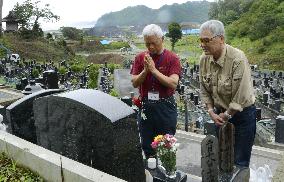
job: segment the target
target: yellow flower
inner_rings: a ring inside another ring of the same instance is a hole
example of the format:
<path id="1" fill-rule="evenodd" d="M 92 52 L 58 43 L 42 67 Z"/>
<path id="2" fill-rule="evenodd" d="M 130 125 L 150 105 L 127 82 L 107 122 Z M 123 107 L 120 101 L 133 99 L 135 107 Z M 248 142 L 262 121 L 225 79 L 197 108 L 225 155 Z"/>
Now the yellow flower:
<path id="1" fill-rule="evenodd" d="M 158 142 L 162 140 L 163 136 L 164 135 L 159 135 L 155 137 L 154 140 L 156 142 Z"/>

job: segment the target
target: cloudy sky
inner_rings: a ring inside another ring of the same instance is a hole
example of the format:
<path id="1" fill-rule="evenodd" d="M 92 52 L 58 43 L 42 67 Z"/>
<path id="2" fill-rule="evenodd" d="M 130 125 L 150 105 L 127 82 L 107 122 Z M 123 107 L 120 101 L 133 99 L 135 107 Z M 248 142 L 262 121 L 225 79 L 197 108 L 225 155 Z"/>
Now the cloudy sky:
<path id="1" fill-rule="evenodd" d="M 123 9 L 129 6 L 144 5 L 148 6 L 148 7 L 153 9 L 157 9 L 166 4 L 170 5 L 174 3 L 180 4 L 189 1 L 187 0 L 83 0 L 77 1 L 71 0 L 40 0 L 39 4 L 43 6 L 45 4 L 50 4 L 50 8 L 53 13 L 60 16 L 60 21 L 51 23 L 41 23 L 44 30 L 51 30 L 60 28 L 62 26 L 74 26 L 78 28 L 87 27 L 93 27 L 96 20 L 106 13 L 118 11 Z M 7 16 L 8 12 L 12 9 L 17 2 L 20 4 L 26 0 L 3 0 L 3 17 Z M 215 1 L 213 0 L 206 0 L 209 1 Z M 78 2 L 78 4 L 74 3 Z"/>

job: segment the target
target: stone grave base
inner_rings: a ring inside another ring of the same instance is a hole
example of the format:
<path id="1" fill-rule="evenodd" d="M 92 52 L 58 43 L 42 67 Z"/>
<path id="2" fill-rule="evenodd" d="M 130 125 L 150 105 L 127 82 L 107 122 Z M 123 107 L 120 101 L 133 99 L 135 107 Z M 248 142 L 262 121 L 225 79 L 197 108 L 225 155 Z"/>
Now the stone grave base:
<path id="1" fill-rule="evenodd" d="M 156 169 L 151 169 L 147 167 L 144 168 L 149 171 L 153 178 L 153 182 L 185 182 L 187 181 L 187 177 L 186 173 L 183 172 L 179 170 L 176 171 L 176 177 L 173 179 L 167 178 L 163 172 L 159 169 L 159 167 L 154 168 Z"/>

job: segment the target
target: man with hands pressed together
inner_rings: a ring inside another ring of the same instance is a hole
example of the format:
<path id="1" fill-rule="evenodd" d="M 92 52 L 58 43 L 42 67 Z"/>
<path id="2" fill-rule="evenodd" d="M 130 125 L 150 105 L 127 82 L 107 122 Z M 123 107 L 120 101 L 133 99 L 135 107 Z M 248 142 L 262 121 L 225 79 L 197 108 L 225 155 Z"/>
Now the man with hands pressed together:
<path id="1" fill-rule="evenodd" d="M 135 88 L 139 87 L 139 97 L 143 104 L 138 115 L 139 130 L 142 141 L 142 147 L 146 157 L 147 158 L 155 155 L 155 151 L 150 147 L 153 140 L 157 135 L 169 134 L 174 135 L 176 131 L 177 115 L 176 103 L 173 96 L 178 83 L 181 68 L 179 59 L 177 55 L 166 49 L 164 49 L 163 44 L 164 39 L 162 30 L 158 25 L 150 24 L 145 27 L 142 32 L 145 44 L 148 50 L 138 54 L 135 58 L 131 71 L 132 77 L 132 83 Z M 141 117 L 141 111 L 145 116 L 145 118 Z"/>
<path id="2" fill-rule="evenodd" d="M 250 162 L 251 152 L 256 130 L 256 109 L 254 105 L 255 99 L 252 82 L 250 66 L 246 57 L 242 51 L 231 46 L 225 43 L 225 32 L 223 23 L 217 20 L 209 20 L 201 25 L 200 30 L 200 43 L 204 53 L 202 55 L 200 59 L 200 89 L 201 99 L 206 105 L 209 114 L 212 120 L 216 123 L 217 129 L 226 122 L 231 122 L 235 128 L 235 142 L 234 149 L 235 165 L 242 167 L 248 167 Z"/>

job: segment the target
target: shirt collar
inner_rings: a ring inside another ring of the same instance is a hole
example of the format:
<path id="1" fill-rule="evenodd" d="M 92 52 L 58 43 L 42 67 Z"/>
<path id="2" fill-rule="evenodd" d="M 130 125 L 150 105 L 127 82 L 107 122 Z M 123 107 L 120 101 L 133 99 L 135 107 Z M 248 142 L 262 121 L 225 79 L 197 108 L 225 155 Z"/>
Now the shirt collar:
<path id="1" fill-rule="evenodd" d="M 211 54 L 209 61 L 210 59 L 210 63 L 214 63 L 220 65 L 218 66 L 223 67 L 224 66 L 225 58 L 227 51 L 227 44 L 225 44 L 220 57 L 217 61 L 214 61 L 213 57 Z"/>

